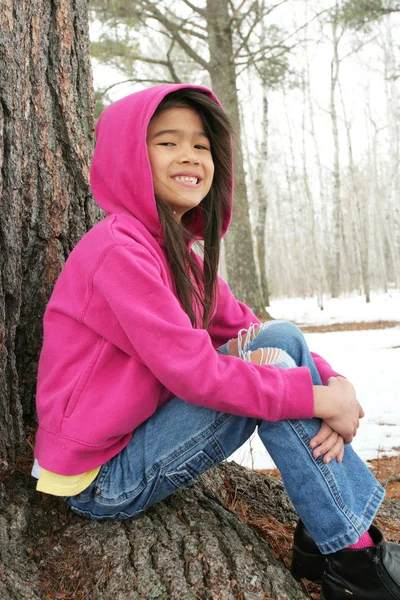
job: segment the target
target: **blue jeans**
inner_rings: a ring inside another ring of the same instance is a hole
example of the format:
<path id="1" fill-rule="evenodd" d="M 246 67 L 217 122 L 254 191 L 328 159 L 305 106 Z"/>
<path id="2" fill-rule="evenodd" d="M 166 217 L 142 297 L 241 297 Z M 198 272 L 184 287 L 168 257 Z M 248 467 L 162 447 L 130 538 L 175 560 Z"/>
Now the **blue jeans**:
<path id="1" fill-rule="evenodd" d="M 187 403 L 175 397 L 135 430 L 129 444 L 117 455 L 102 466 L 96 479 L 79 495 L 65 498 L 73 510 L 80 515 L 95 519 L 124 519 L 137 515 L 150 506 L 162 500 L 178 489 L 195 482 L 199 475 L 227 458 L 249 438 L 257 427 L 259 436 L 281 473 L 285 487 L 297 511 L 322 553 L 331 553 L 355 543 L 369 527 L 384 497 L 383 489 L 350 445 L 346 445 L 343 462 L 339 464 L 334 460 L 325 465 L 322 458 L 314 459 L 309 441 L 319 430 L 322 421 L 317 419 L 271 422 L 221 413 Z M 272 321 L 250 342 L 247 349 L 251 351 L 263 347 L 281 348 L 291 356 L 297 366 L 306 366 L 310 369 L 314 384 L 322 383 L 301 331 L 291 323 Z M 219 350 L 227 352 L 227 344 Z"/>

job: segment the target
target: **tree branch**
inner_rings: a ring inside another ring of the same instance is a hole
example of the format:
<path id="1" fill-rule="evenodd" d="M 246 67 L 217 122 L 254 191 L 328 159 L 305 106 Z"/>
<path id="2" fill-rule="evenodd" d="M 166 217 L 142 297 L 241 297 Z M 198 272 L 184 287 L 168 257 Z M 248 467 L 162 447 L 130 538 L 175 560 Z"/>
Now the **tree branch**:
<path id="1" fill-rule="evenodd" d="M 182 33 L 196 37 L 206 42 L 208 41 L 208 36 L 195 31 L 196 30 L 190 29 L 188 29 L 184 27 L 181 27 L 180 30 Z"/>
<path id="2" fill-rule="evenodd" d="M 231 3 L 232 13 L 232 19 L 236 19 L 240 13 L 244 5 L 246 4 L 247 0 L 242 0 L 242 1 L 236 9 L 234 8 L 233 3 Z M 247 14 L 249 14 L 248 12 Z"/>
<path id="3" fill-rule="evenodd" d="M 131 56 L 134 61 L 138 61 L 152 64 L 156 64 L 161 65 L 167 67 L 169 66 L 167 61 L 160 59 L 154 59 L 149 57 L 134 55 Z"/>
<path id="4" fill-rule="evenodd" d="M 181 0 L 195 12 L 201 16 L 205 18 L 206 18 L 206 11 L 194 5 L 188 0 Z"/>
<path id="5" fill-rule="evenodd" d="M 261 47 L 254 51 L 247 47 L 246 46 L 247 54 L 243 54 L 237 57 L 239 60 L 250 59 L 254 59 L 257 55 L 263 54 L 255 60 L 265 59 L 264 53 L 267 51 L 271 53 L 275 50 L 280 50 L 280 52 L 273 55 L 273 58 L 279 57 L 281 55 L 292 50 L 292 49 L 296 47 L 296 43 L 290 46 L 280 44 L 276 44 L 271 46 L 267 45 Z"/>
<path id="6" fill-rule="evenodd" d="M 245 13 L 239 13 L 240 8 L 241 9 L 245 2 L 242 3 L 237 10 L 233 12 L 231 20 L 231 26 L 236 21 L 237 25 L 235 26 L 240 36 L 240 28 L 244 20 L 251 14 L 252 10 L 256 13 L 258 12 L 254 8 L 254 4 L 255 4 L 258 9 L 258 2 L 254 3 L 250 6 L 249 10 Z M 261 11 L 256 19 L 257 23 L 261 22 L 261 20 L 268 16 L 274 10 L 283 4 L 287 3 L 288 0 L 280 0 L 278 3 L 267 8 L 263 4 Z"/>
<path id="7" fill-rule="evenodd" d="M 281 48 L 288 52 L 297 45 L 286 46 L 285 43 L 296 35 L 319 17 L 331 9 L 323 9 L 315 14 L 311 19 L 304 23 L 293 32 L 288 35 L 278 44 L 274 46 L 265 46 L 258 49 L 255 53 L 248 48 L 248 35 L 246 38 L 242 38 L 243 42 L 235 53 L 234 59 L 243 59 L 247 57 L 251 57 L 255 54 L 276 48 Z M 259 22 L 274 9 L 287 2 L 287 0 L 280 0 L 282 1 L 268 9 L 258 21 Z M 244 48 L 248 49 L 248 54 L 240 55 L 240 51 Z M 239 35 L 241 36 L 240 30 L 237 30 Z M 245 63 L 239 63 L 242 65 Z"/>
<path id="8" fill-rule="evenodd" d="M 178 76 L 175 70 L 173 63 L 171 59 L 171 55 L 175 42 L 174 38 L 173 40 L 172 38 L 170 47 L 167 54 L 168 63 L 168 67 L 171 74 L 172 78 L 175 83 L 180 83 L 179 77 Z"/>
<path id="9" fill-rule="evenodd" d="M 346 54 L 340 58 L 340 62 L 344 61 L 348 57 L 358 53 L 360 49 L 361 49 L 368 44 L 376 40 L 378 36 L 374 35 L 373 37 L 365 41 L 360 42 L 356 47 L 351 50 Z"/>
<path id="10" fill-rule="evenodd" d="M 113 84 L 109 86 L 103 90 L 98 90 L 102 97 L 112 89 L 120 85 L 128 83 L 139 83 L 162 84 L 168 84 L 172 81 L 168 79 L 151 79 L 133 78 L 129 78 L 131 79 L 124 80 Z"/>
<path id="11" fill-rule="evenodd" d="M 153 18 L 166 28 L 168 30 L 175 40 L 186 53 L 191 58 L 203 68 L 208 71 L 210 70 L 210 64 L 199 55 L 183 38 L 180 34 L 180 25 L 176 24 L 165 16 L 157 7 L 154 3 L 149 0 L 144 0 L 140 3 L 147 9 L 150 18 Z"/>
<path id="12" fill-rule="evenodd" d="M 242 42 L 234 53 L 233 59 L 235 60 L 239 55 L 241 51 L 244 47 L 248 45 L 248 41 L 256 26 L 261 20 L 262 19 L 254 19 L 253 23 L 252 24 L 248 29 L 247 33 L 244 38 L 242 38 Z M 241 38 L 242 36 L 241 34 L 240 27 L 237 31 Z"/>

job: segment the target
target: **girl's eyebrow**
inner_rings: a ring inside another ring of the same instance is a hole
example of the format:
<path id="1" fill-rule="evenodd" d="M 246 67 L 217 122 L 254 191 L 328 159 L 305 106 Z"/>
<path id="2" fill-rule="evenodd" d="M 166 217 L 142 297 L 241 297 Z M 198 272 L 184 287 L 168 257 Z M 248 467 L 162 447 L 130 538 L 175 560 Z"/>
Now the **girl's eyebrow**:
<path id="1" fill-rule="evenodd" d="M 166 129 L 158 131 L 154 134 L 153 139 L 154 139 L 161 136 L 165 134 L 181 134 L 182 132 L 181 130 L 177 129 Z M 208 137 L 205 132 L 201 131 L 196 131 L 195 134 L 199 136 L 203 137 L 208 140 Z"/>

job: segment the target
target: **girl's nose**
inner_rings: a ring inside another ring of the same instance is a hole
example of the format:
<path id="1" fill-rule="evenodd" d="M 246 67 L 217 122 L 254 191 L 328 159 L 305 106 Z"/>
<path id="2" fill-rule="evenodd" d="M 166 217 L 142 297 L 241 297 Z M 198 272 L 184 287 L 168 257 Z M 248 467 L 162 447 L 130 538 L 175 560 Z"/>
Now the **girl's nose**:
<path id="1" fill-rule="evenodd" d="M 183 150 L 182 149 L 182 153 L 180 157 L 179 162 L 183 164 L 197 164 L 200 162 L 198 157 L 195 153 L 192 148 L 188 148 Z"/>
<path id="2" fill-rule="evenodd" d="M 199 160 L 197 157 L 189 155 L 184 155 L 180 160 L 181 163 L 186 164 L 199 164 L 200 161 Z"/>

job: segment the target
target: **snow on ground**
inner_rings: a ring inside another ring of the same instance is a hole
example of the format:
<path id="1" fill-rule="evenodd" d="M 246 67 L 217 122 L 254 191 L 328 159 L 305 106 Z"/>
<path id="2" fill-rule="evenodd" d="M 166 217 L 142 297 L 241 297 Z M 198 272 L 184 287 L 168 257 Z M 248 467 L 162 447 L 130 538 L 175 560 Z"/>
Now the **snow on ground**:
<path id="1" fill-rule="evenodd" d="M 385 294 L 371 293 L 371 302 L 367 304 L 364 296 L 354 294 L 336 299 L 324 300 L 324 310 L 319 310 L 317 298 L 293 298 L 273 299 L 269 311 L 274 318 L 284 319 L 307 325 L 316 325 L 351 322 L 392 321 L 400 321 L 400 290 L 394 290 Z"/>
<path id="2" fill-rule="evenodd" d="M 323 333 L 305 333 L 306 338 L 311 350 L 321 355 L 339 372 L 348 378 L 353 384 L 357 392 L 357 396 L 366 414 L 362 421 L 353 446 L 364 460 L 377 458 L 383 454 L 396 454 L 393 448 L 400 448 L 400 326 L 385 329 Z M 304 325 L 369 321 L 400 321 L 400 292 L 393 291 L 389 294 L 374 295 L 370 304 L 366 304 L 361 296 L 354 296 L 326 301 L 325 310 L 320 312 L 315 299 L 277 299 L 272 302 L 270 312 L 274 318 L 292 320 Z M 231 457 L 244 466 L 260 469 L 274 468 L 274 464 L 256 434 L 253 438 Z"/>

